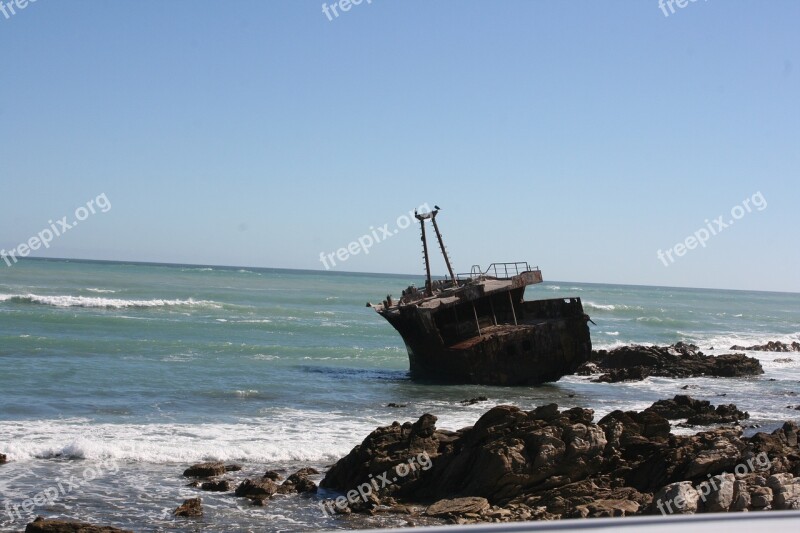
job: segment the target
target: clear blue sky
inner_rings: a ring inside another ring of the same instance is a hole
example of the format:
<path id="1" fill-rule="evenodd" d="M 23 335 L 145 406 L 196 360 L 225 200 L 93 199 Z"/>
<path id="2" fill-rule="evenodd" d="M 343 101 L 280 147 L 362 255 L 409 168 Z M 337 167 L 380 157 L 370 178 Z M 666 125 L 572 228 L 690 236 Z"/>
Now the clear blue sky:
<path id="1" fill-rule="evenodd" d="M 798 232 L 800 225 L 800 1 L 696 1 L 665 17 L 656 0 L 601 2 L 367 0 L 330 21 L 318 1 L 139 1 L 37 0 L 0 24 L 0 248 L 11 249 L 103 192 L 112 210 L 94 215 L 34 254 L 40 256 L 323 269 L 319 252 L 332 253 L 364 234 L 426 202 L 443 207 L 439 219 L 457 271 L 494 261 L 526 260 L 539 265 L 549 280 L 800 291 Z M 340 271 L 422 273 L 418 232 L 414 226 L 335 266 Z M 768 203 L 665 267 L 657 256 L 718 217 L 759 191 Z M 435 273 L 445 273 L 437 257 Z"/>

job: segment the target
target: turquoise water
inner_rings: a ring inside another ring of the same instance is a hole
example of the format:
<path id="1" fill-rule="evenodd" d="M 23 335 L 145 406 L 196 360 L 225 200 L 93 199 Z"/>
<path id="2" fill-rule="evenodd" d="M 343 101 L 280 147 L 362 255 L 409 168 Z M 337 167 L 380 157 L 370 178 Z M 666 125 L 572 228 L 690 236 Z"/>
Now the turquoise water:
<path id="1" fill-rule="evenodd" d="M 294 530 L 361 526 L 357 519 L 322 518 L 314 498 L 282 497 L 259 509 L 226 495 L 200 494 L 179 475 L 190 462 L 215 459 L 242 463 L 250 476 L 267 468 L 324 467 L 348 452 L 375 427 L 430 412 L 439 417 L 439 426 L 454 429 L 471 424 L 490 406 L 506 402 L 528 409 L 544 403 L 592 407 L 599 417 L 616 408 L 638 409 L 680 392 L 687 383 L 693 396 L 738 405 L 752 414 L 751 423 L 768 428 L 783 420 L 800 418 L 800 413 L 785 407 L 800 403 L 800 354 L 751 353 L 761 359 L 767 374 L 755 379 L 649 379 L 641 383 L 595 384 L 574 375 L 541 387 L 431 386 L 409 382 L 407 356 L 399 335 L 365 304 L 420 281 L 420 277 L 258 269 L 68 261 L 27 260 L 0 271 L 0 449 L 12 462 L 0 468 L 0 528 L 15 531 L 38 514 L 92 520 L 139 530 L 232 531 L 252 529 Z M 800 340 L 800 294 L 790 294 L 545 282 L 528 290 L 527 299 L 580 296 L 597 326 L 591 326 L 595 348 L 634 343 L 668 344 L 682 339 L 723 354 L 731 345 Z M 82 475 L 90 467 L 97 477 L 29 512 L 15 507 L 66 477 Z M 168 515 L 183 498 L 202 495 L 207 512 L 200 522 L 175 520 Z M 459 401 L 483 394 L 491 401 L 464 407 Z M 407 405 L 388 409 L 389 401 Z"/>

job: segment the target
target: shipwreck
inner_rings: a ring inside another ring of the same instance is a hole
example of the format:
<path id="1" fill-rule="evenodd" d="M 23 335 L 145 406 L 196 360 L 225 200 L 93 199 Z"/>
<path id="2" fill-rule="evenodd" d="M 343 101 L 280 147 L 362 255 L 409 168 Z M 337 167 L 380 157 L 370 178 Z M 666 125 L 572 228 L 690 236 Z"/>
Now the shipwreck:
<path id="1" fill-rule="evenodd" d="M 588 323 L 591 319 L 584 312 L 580 298 L 576 297 L 524 301 L 525 288 L 543 281 L 541 270 L 525 262 L 493 263 L 484 269 L 475 264 L 469 274 L 454 274 L 436 219 L 439 207 L 429 212 L 416 214 L 420 226 L 426 276 L 424 288 L 408 287 L 396 301 L 390 295 L 379 305 L 368 304 L 389 322 L 400 334 L 408 351 L 411 379 L 432 382 L 498 385 L 528 385 L 555 381 L 573 372 L 591 357 L 592 347 Z M 433 280 L 426 233 L 426 221 L 431 222 L 449 274 L 445 279 Z"/>

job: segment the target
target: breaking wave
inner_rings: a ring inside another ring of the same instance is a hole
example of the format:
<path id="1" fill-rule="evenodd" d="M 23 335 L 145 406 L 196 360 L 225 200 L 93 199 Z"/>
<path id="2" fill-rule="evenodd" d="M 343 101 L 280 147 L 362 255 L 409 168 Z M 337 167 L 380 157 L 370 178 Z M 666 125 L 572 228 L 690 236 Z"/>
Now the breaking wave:
<path id="1" fill-rule="evenodd" d="M 220 308 L 220 304 L 205 300 L 158 299 L 142 300 L 134 300 L 64 295 L 51 295 L 47 296 L 31 294 L 21 295 L 7 295 L 0 295 L 0 302 L 7 302 L 46 305 L 65 308 L 73 307 L 122 309 L 123 308 L 145 308 L 181 306 Z"/>

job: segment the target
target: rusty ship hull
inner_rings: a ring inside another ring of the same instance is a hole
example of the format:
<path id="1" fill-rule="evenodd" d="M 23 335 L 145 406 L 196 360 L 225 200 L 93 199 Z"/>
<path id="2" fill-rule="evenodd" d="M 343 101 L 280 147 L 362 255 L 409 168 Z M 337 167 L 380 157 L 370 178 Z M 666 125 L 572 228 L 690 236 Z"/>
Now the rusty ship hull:
<path id="1" fill-rule="evenodd" d="M 555 381 L 574 372 L 580 365 L 589 360 L 592 349 L 589 331 L 579 298 L 522 302 L 516 307 L 519 315 L 517 324 L 494 324 L 488 321 L 480 333 L 469 336 L 463 340 L 445 341 L 431 325 L 431 321 L 413 312 L 385 316 L 390 324 L 399 332 L 405 343 L 409 357 L 411 377 L 416 380 L 449 383 L 500 385 L 532 385 Z"/>
<path id="2" fill-rule="evenodd" d="M 380 306 L 368 303 L 396 329 L 403 339 L 408 352 L 412 379 L 438 382 L 501 385 L 527 385 L 556 381 L 565 375 L 571 374 L 591 357 L 592 347 L 588 323 L 590 319 L 584 312 L 580 298 L 565 298 L 524 301 L 525 288 L 542 282 L 542 274 L 538 267 L 532 268 L 527 262 L 493 263 L 485 270 L 474 264 L 470 273 L 455 275 L 436 220 L 440 207 L 430 212 L 414 214 L 419 221 L 426 273 L 425 288 L 408 287 L 396 302 L 389 294 Z M 432 225 L 449 274 L 444 280 L 433 281 L 425 225 L 428 220 Z"/>
<path id="3" fill-rule="evenodd" d="M 383 308 L 378 311 L 400 334 L 407 348 L 412 379 L 423 381 L 496 385 L 528 385 L 556 381 L 565 375 L 571 374 L 592 355 L 591 337 L 580 298 L 523 301 L 526 280 L 542 278 L 540 272 L 522 272 L 520 276 L 507 280 L 489 280 L 459 287 L 449 295 L 443 294 L 411 304 Z"/>

